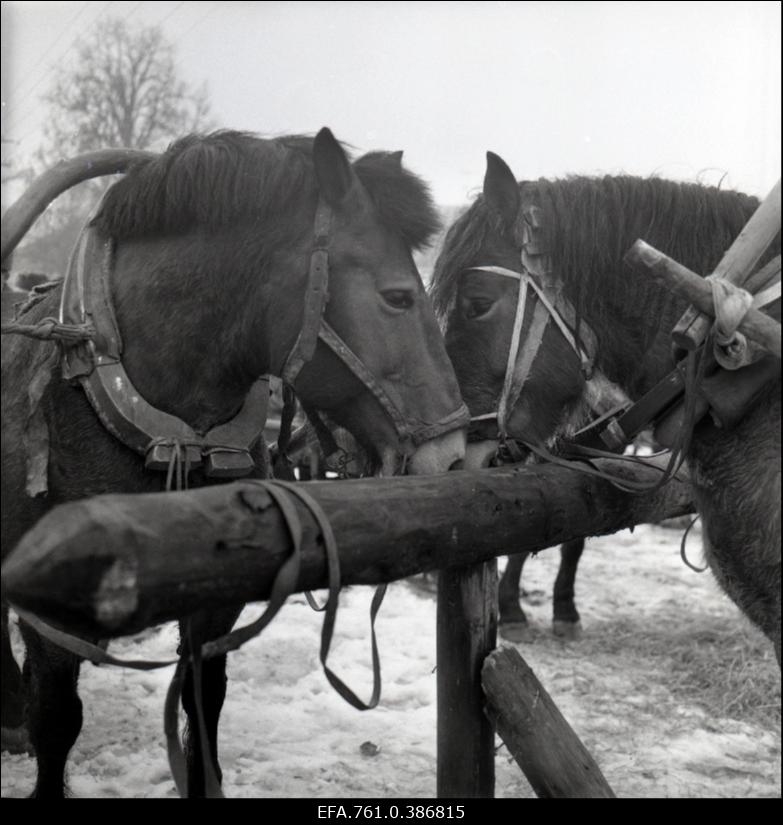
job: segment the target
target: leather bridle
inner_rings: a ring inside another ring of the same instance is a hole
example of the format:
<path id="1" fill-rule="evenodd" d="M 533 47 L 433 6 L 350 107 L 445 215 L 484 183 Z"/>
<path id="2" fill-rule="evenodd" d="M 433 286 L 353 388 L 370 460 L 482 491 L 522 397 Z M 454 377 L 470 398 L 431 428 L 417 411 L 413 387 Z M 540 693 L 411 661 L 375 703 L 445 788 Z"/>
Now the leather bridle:
<path id="1" fill-rule="evenodd" d="M 508 429 L 509 417 L 529 376 L 549 321 L 556 325 L 577 356 L 586 383 L 584 400 L 597 417 L 562 444 L 562 451 L 573 458 L 598 457 L 606 450 L 620 454 L 643 430 L 666 420 L 681 402 L 686 392 L 686 379 L 683 368 L 678 365 L 635 403 L 594 365 L 597 353 L 596 336 L 585 322 L 577 324 L 573 306 L 562 295 L 559 285 L 552 281 L 546 254 L 535 234 L 540 225 L 537 207 L 529 207 L 523 212 L 521 262 L 520 272 L 496 265 L 470 267 L 467 271 L 481 271 L 518 280 L 519 290 L 503 385 L 496 411 L 471 417 L 471 423 L 497 419 L 501 450 L 517 461 L 524 457 L 516 445 L 517 442 L 548 460 L 556 459 L 542 447 L 513 436 Z M 780 298 L 779 259 L 767 265 L 769 273 L 759 281 L 766 286 L 753 298 L 753 305 L 759 308 L 769 305 Z M 538 299 L 526 337 L 521 338 L 528 292 L 531 288 Z M 763 368 L 758 370 L 760 377 L 753 386 L 763 383 L 766 372 Z M 707 411 L 706 406 L 698 415 L 703 416 Z"/>
<path id="2" fill-rule="evenodd" d="M 473 266 L 467 271 L 482 271 L 517 280 L 519 284 L 518 295 L 503 384 L 496 411 L 471 417 L 471 422 L 497 419 L 499 436 L 503 439 L 509 438 L 508 419 L 530 375 L 533 363 L 542 343 L 544 333 L 550 321 L 556 325 L 579 359 L 582 373 L 587 382 L 593 378 L 593 360 L 565 322 L 553 303 L 546 295 L 544 290 L 523 267 L 523 271 L 519 272 L 500 266 Z M 538 299 L 526 337 L 522 339 L 522 331 L 528 296 L 530 289 Z"/>
<path id="3" fill-rule="evenodd" d="M 390 419 L 397 434 L 403 453 L 408 454 L 420 444 L 437 436 L 465 426 L 469 423 L 469 411 L 463 403 L 434 423 L 423 423 L 408 417 L 392 399 L 372 372 L 327 322 L 324 315 L 328 301 L 329 249 L 333 209 L 321 198 L 317 207 L 314 225 L 314 242 L 310 262 L 302 325 L 298 336 L 281 370 L 282 380 L 292 386 L 304 365 L 312 358 L 319 340 L 328 346 L 373 396 Z M 308 408 L 308 416 L 312 418 L 317 414 Z"/>

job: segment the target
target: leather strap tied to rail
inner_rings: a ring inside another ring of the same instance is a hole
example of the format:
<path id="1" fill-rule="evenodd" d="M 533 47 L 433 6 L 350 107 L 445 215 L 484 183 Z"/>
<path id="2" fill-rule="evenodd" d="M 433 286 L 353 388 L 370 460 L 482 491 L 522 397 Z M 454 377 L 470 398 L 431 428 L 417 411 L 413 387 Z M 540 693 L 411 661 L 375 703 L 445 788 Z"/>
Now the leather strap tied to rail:
<path id="1" fill-rule="evenodd" d="M 187 663 L 192 663 L 197 713 L 203 754 L 209 750 L 201 720 L 203 716 L 200 697 L 200 662 L 236 649 L 259 634 L 272 620 L 290 595 L 297 591 L 301 564 L 303 525 L 293 500 L 298 499 L 314 518 L 320 530 L 327 558 L 329 595 L 326 604 L 320 608 L 325 614 L 322 628 L 319 656 L 326 678 L 339 695 L 355 708 L 362 710 L 371 709 L 378 705 L 381 689 L 381 669 L 375 629 L 375 621 L 386 590 L 386 585 L 378 586 L 373 597 L 370 611 L 373 685 L 370 700 L 365 703 L 341 680 L 327 664 L 339 602 L 340 578 L 339 556 L 336 540 L 329 521 L 318 503 L 298 485 L 277 481 L 248 479 L 243 484 L 258 485 L 278 506 L 292 541 L 292 552 L 280 568 L 274 580 L 266 609 L 258 619 L 219 638 L 205 643 L 197 649 L 191 637 L 179 659 L 159 661 L 129 660 L 115 658 L 100 647 L 49 625 L 28 612 L 14 606 L 19 616 L 45 638 L 81 658 L 92 662 L 146 671 L 177 664 L 167 693 L 164 721 L 171 771 L 181 796 L 187 794 L 187 773 L 178 731 L 178 715 Z M 211 759 L 205 765 L 205 781 L 207 794 L 222 795 L 217 780 L 212 778 Z M 183 468 L 172 465 L 168 474 L 171 486 L 184 484 L 187 477 Z M 182 449 L 175 452 L 186 461 L 186 451 Z M 249 498 L 244 500 L 245 506 L 254 506 Z"/>
<path id="2" fill-rule="evenodd" d="M 375 620 L 386 591 L 386 584 L 377 588 L 371 604 L 371 639 L 373 670 L 373 690 L 369 702 L 365 703 L 328 667 L 327 660 L 332 640 L 338 605 L 340 585 L 339 552 L 332 528 L 320 505 L 300 486 L 286 482 L 248 479 L 245 483 L 259 486 L 272 497 L 280 509 L 292 540 L 292 554 L 280 569 L 274 581 L 267 609 L 255 622 L 232 631 L 219 639 L 205 644 L 202 649 L 205 659 L 236 649 L 250 639 L 256 636 L 266 627 L 282 606 L 288 596 L 296 590 L 299 575 L 303 529 L 299 516 L 290 496 L 298 498 L 315 520 L 320 530 L 327 558 L 329 595 L 326 604 L 318 609 L 325 612 L 321 635 L 320 660 L 329 684 L 350 704 L 360 710 L 373 709 L 379 701 L 381 686 L 381 670 L 375 630 Z M 307 594 L 311 606 L 316 606 L 311 596 Z"/>

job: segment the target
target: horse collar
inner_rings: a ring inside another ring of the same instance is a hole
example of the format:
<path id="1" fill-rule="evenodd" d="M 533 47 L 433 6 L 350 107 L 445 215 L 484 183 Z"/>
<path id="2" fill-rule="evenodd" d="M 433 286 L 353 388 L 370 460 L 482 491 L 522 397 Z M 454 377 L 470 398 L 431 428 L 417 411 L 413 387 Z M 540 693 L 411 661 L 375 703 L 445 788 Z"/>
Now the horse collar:
<path id="1" fill-rule="evenodd" d="M 124 444 L 145 457 L 145 467 L 157 470 L 169 470 L 173 461 L 182 459 L 186 467 L 195 468 L 203 464 L 206 476 L 229 478 L 246 476 L 256 468 L 250 451 L 262 436 L 266 418 L 269 393 L 268 377 L 262 377 L 253 384 L 240 411 L 234 418 L 203 433 L 198 433 L 184 421 L 150 405 L 134 386 L 122 363 L 122 339 L 114 313 L 109 284 L 113 255 L 113 241 L 99 235 L 96 229 L 89 227 L 83 231 L 69 265 L 62 291 L 60 313 L 60 323 L 92 323 L 95 333 L 91 340 L 64 348 L 63 378 L 79 381 L 103 426 Z"/>

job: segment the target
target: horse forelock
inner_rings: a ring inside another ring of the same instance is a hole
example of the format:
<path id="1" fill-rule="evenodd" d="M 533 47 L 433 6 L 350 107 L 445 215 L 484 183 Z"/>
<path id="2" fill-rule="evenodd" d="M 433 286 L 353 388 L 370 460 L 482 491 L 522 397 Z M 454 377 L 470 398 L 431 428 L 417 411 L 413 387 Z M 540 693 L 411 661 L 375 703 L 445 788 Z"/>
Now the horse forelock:
<path id="1" fill-rule="evenodd" d="M 442 322 L 446 319 L 453 307 L 461 274 L 471 265 L 486 263 L 480 257 L 488 252 L 488 238 L 493 231 L 500 233 L 507 229 L 498 215 L 488 208 L 483 196 L 479 195 L 472 205 L 462 212 L 446 233 L 442 247 L 434 266 L 430 289 L 430 293 L 436 313 Z"/>
<path id="2" fill-rule="evenodd" d="M 410 249 L 419 249 L 427 244 L 440 226 L 441 222 L 428 187 L 419 177 L 404 168 L 386 152 L 370 152 L 359 158 L 354 164 L 354 168 L 362 184 L 369 194 L 381 222 L 390 230 L 398 234 Z"/>
<path id="3" fill-rule="evenodd" d="M 207 135 L 190 135 L 175 142 L 158 158 L 137 164 L 108 191 L 93 224 L 106 234 L 118 239 L 127 239 L 146 235 L 184 232 L 197 227 L 208 231 L 248 222 L 292 223 L 293 218 L 308 213 L 302 206 L 314 203 L 317 187 L 312 157 L 313 137 L 294 135 L 265 139 L 251 133 L 223 130 Z M 399 235 L 411 249 L 423 246 L 438 228 L 439 220 L 427 187 L 419 178 L 389 159 L 388 153 L 372 152 L 355 161 L 354 169 L 371 198 L 381 223 L 389 230 Z"/>

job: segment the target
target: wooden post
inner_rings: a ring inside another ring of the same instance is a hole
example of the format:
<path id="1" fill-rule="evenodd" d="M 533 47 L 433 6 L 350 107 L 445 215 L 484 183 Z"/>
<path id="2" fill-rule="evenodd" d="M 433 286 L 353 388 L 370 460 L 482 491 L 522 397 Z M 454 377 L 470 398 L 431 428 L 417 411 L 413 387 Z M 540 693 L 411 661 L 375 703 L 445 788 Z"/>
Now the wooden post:
<path id="1" fill-rule="evenodd" d="M 494 731 L 484 712 L 484 699 L 481 683 L 481 671 L 484 660 L 496 646 L 497 626 L 497 561 L 481 564 L 441 570 L 439 574 L 437 624 L 437 793 L 440 798 L 494 797 Z"/>
<path id="2" fill-rule="evenodd" d="M 641 268 L 676 294 L 687 299 L 702 313 L 714 317 L 715 313 L 712 290 L 708 281 L 641 240 L 637 240 L 625 256 L 626 261 Z M 777 357 L 781 359 L 781 327 L 779 322 L 757 309 L 751 307 L 740 323 L 739 330 Z"/>
<path id="3" fill-rule="evenodd" d="M 543 686 L 515 648 L 503 647 L 487 658 L 482 671 L 482 681 L 487 700 L 487 711 L 509 751 L 515 759 L 538 796 L 545 798 L 614 798 L 614 794 L 594 760 L 561 713 Z"/>
<path id="4" fill-rule="evenodd" d="M 781 181 L 779 180 L 751 217 L 709 278 L 721 278 L 741 287 L 751 270 L 780 231 L 781 225 Z M 707 315 L 692 307 L 687 310 L 673 330 L 672 337 L 675 344 L 683 349 L 694 350 L 702 343 L 711 325 L 711 321 Z"/>

